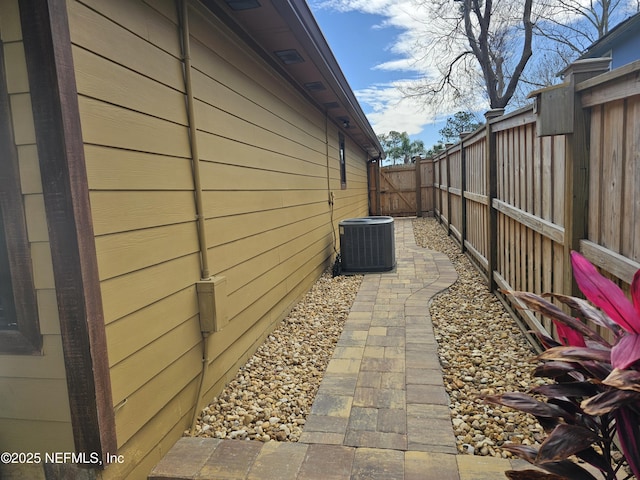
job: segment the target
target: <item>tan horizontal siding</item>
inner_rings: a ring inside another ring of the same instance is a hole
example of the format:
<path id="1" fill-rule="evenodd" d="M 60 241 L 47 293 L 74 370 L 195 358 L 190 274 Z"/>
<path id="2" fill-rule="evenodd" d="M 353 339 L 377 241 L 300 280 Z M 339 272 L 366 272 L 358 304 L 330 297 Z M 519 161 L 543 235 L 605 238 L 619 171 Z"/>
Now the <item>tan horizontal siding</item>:
<path id="1" fill-rule="evenodd" d="M 20 170 L 21 189 L 24 194 L 42 193 L 42 186 L 37 151 L 37 147 L 34 143 L 33 145 L 21 145 L 17 146 L 18 155 Z"/>
<path id="2" fill-rule="evenodd" d="M 299 205 L 273 210 L 249 213 L 210 219 L 206 222 L 207 233 L 211 246 L 232 243 L 238 240 L 294 223 L 306 217 L 311 217 L 324 213 L 328 213 L 326 203 L 315 203 L 307 205 Z"/>
<path id="3" fill-rule="evenodd" d="M 193 190 L 193 181 L 191 167 L 191 160 L 187 158 L 174 157 L 92 145 L 85 145 L 85 154 L 88 172 L 89 188 L 96 191 L 105 190 L 115 191 L 166 190 Z M 127 172 L 126 176 L 121 175 L 123 171 Z"/>
<path id="4" fill-rule="evenodd" d="M 70 2 L 71 35 L 80 97 L 80 107 L 105 318 L 119 451 L 128 459 L 125 465 L 111 465 L 103 474 L 103 478 L 143 478 L 190 423 L 203 356 L 195 284 L 200 278 L 194 187 L 175 3 L 169 0 L 117 1 L 84 0 Z M 208 338 L 211 356 L 201 404 L 214 396 L 329 264 L 334 247 L 327 188 L 328 180 L 335 195 L 334 217 L 367 215 L 366 154 L 347 139 L 347 190 L 341 190 L 336 126 L 329 124 L 329 160 L 326 145 L 325 118 L 216 19 L 202 13 L 199 6 L 190 10 L 196 130 L 200 156 L 208 258 L 212 274 L 226 277 L 228 325 Z"/>
<path id="5" fill-rule="evenodd" d="M 289 225 L 284 225 L 274 229 L 217 246 L 209 249 L 209 255 L 213 263 L 220 269 L 220 274 L 262 253 L 273 250 L 295 239 L 305 235 L 315 229 L 325 229 L 325 234 L 328 221 L 326 211 L 317 215 Z"/>
<path id="6" fill-rule="evenodd" d="M 177 224 L 129 231 L 111 235 L 107 235 L 96 238 L 96 245 L 100 278 L 105 279 L 111 278 L 165 262 L 168 258 L 176 258 L 199 252 L 198 245 L 197 233 L 190 223 Z"/>
<path id="7" fill-rule="evenodd" d="M 45 452 L 68 451 L 74 451 L 72 427 L 70 422 L 61 422 L 42 420 L 32 414 L 26 419 L 0 419 L 0 440 L 3 444 L 4 451 L 17 452 L 39 452 L 44 456 Z M 42 399 L 44 394 L 40 394 Z M 41 404 L 38 408 L 42 408 Z"/>
<path id="8" fill-rule="evenodd" d="M 13 122 L 14 136 L 15 145 L 35 145 L 36 140 L 32 112 L 30 93 L 10 93 L 10 102 Z"/>
<path id="9" fill-rule="evenodd" d="M 55 289 L 51 288 L 52 289 L 39 289 L 36 293 L 39 314 L 40 330 L 42 335 L 47 336 L 45 335 L 59 336 L 60 334 L 60 324 L 58 316 L 57 301 Z M 57 340 L 57 341 L 61 342 L 60 336 Z"/>
<path id="10" fill-rule="evenodd" d="M 190 19 L 190 27 L 192 38 L 192 53 L 194 69 L 231 90 L 251 100 L 262 108 L 285 120 L 306 134 L 315 134 L 319 139 L 324 139 L 324 117 L 316 113 L 308 114 L 310 107 L 292 88 L 283 88 L 282 78 L 265 67 L 252 51 L 241 47 L 241 43 L 220 22 L 209 17 L 209 22 L 194 12 Z M 202 91 L 196 93 L 206 100 Z"/>
<path id="11" fill-rule="evenodd" d="M 46 352 L 47 361 L 43 361 L 43 357 L 39 356 L 2 356 L 2 361 L 0 361 L 0 382 L 5 381 L 9 378 L 24 379 L 35 379 L 33 380 L 45 379 L 66 380 L 65 369 L 60 335 L 43 335 L 43 351 Z M 3 406 L 0 416 L 4 416 L 6 410 Z M 13 389 L 10 385 L 8 388 Z"/>
<path id="12" fill-rule="evenodd" d="M 256 145 L 254 140 L 250 139 L 245 140 L 253 143 L 241 143 L 215 134 L 204 132 L 199 132 L 198 141 L 201 152 L 201 158 L 208 161 L 223 164 L 233 165 L 241 167 L 260 168 L 296 174 L 304 174 L 314 176 L 326 176 L 326 152 L 313 150 L 304 145 L 296 143 L 290 143 L 289 148 L 284 152 L 272 149 L 282 149 L 282 142 L 275 136 L 275 145 Z"/>
<path id="13" fill-rule="evenodd" d="M 18 157 L 20 189 L 23 195 L 23 204 L 27 228 L 27 236 L 31 249 L 31 259 L 36 292 L 38 319 L 43 340 L 42 355 L 0 355 L 0 451 L 24 452 L 73 451 L 73 440 L 57 304 L 46 218 L 42 193 L 42 186 L 26 63 L 17 0 L 0 1 L 0 46 L 3 50 L 15 145 Z"/>
<path id="14" fill-rule="evenodd" d="M 119 452 L 128 460 L 122 465 L 113 465 L 103 473 L 105 478 L 145 478 L 152 466 L 171 445 L 189 413 L 194 400 L 201 355 L 194 282 L 199 279 L 199 260 L 183 76 L 177 27 L 173 21 L 142 2 L 105 1 L 70 2 L 70 19 L 89 183 L 104 308 Z"/>
<path id="15" fill-rule="evenodd" d="M 195 208 L 193 202 L 193 191 L 171 191 L 95 191 L 91 193 L 91 203 L 94 222 L 94 231 L 96 235 L 110 234 L 145 228 L 195 221 Z"/>
<path id="16" fill-rule="evenodd" d="M 46 218 L 46 215 L 43 195 L 39 194 L 23 195 L 25 217 L 26 221 L 28 236 L 33 242 L 48 242 L 49 240 Z"/>
<path id="17" fill-rule="evenodd" d="M 79 104 L 84 142 L 90 144 L 114 147 L 122 149 L 159 154 L 166 156 L 189 157 L 190 153 L 187 128 L 182 125 L 90 98 L 80 97 Z"/>
<path id="18" fill-rule="evenodd" d="M 184 91 L 183 71 L 178 57 L 171 54 L 146 38 L 149 26 L 138 25 L 138 29 L 134 32 L 122 27 L 120 23 L 127 22 L 129 17 L 126 13 L 131 6 L 125 5 L 117 18 L 107 18 L 91 8 L 105 8 L 112 2 L 97 2 L 90 8 L 79 1 L 68 1 L 71 40 L 73 44 L 107 59 L 114 63 L 146 76 L 179 91 Z M 174 46 L 171 50 L 177 51 L 177 29 L 173 33 L 168 29 L 157 43 L 171 42 Z M 160 15 L 148 17 L 147 22 L 152 25 L 157 22 L 164 24 L 166 20 Z M 82 65 L 76 65 L 76 68 L 82 70 Z M 117 2 L 121 4 L 135 2 Z M 154 9 L 149 9 L 151 15 Z"/>
<path id="19" fill-rule="evenodd" d="M 319 204 L 327 202 L 327 193 L 326 189 L 310 191 L 302 190 L 286 190 L 282 191 L 266 190 L 220 190 L 204 192 L 205 211 L 209 213 L 209 218 L 217 218 L 252 213 L 263 212 L 276 209 L 294 207 L 294 206 Z"/>
<path id="20" fill-rule="evenodd" d="M 127 402 L 116 410 L 118 428 L 117 432 L 119 445 L 123 445 L 133 437 L 139 429 L 141 424 L 145 424 L 150 421 L 170 403 L 177 391 L 186 388 L 196 380 L 201 371 L 198 365 L 202 363 L 202 349 L 200 343 L 198 343 L 163 369 L 140 388 L 126 397 Z M 195 401 L 196 392 L 194 391 L 191 398 L 187 398 L 184 410 L 188 411 L 190 404 Z"/>
<path id="21" fill-rule="evenodd" d="M 118 404 L 127 398 L 132 393 L 142 387 L 154 377 L 158 375 L 180 357 L 200 343 L 200 334 L 198 322 L 188 319 L 150 344 L 144 347 L 111 368 L 111 376 L 114 405 Z"/>
<path id="22" fill-rule="evenodd" d="M 183 125 L 188 125 L 186 112 L 184 105 L 184 93 L 127 68 L 116 64 L 92 52 L 75 46 L 72 50 L 75 64 L 82 68 L 76 68 L 76 76 L 77 88 L 86 96 L 98 100 L 107 101 L 112 104 Z M 162 98 L 163 102 L 158 102 L 157 98 Z M 135 96 L 130 95 L 132 91 L 136 92 Z"/>
<path id="23" fill-rule="evenodd" d="M 51 422 L 71 422 L 68 399 L 67 387 L 65 379 L 40 377 L 36 379 L 28 378 L 0 378 L 0 391 L 11 398 L 12 402 L 7 402 L 0 414 L 4 418 L 31 419 L 34 415 L 41 420 Z M 43 408 L 43 397 L 46 391 L 46 408 Z"/>
<path id="24" fill-rule="evenodd" d="M 296 174 L 256 168 L 206 162 L 202 162 L 201 167 L 202 174 L 204 178 L 203 187 L 213 190 L 224 190 L 232 186 L 237 190 L 263 190 L 267 188 L 271 190 L 285 190 L 289 189 L 296 190 L 326 190 L 326 177 L 320 175 L 318 170 L 318 176 L 313 176 L 306 174 Z"/>
<path id="25" fill-rule="evenodd" d="M 81 3 L 94 10 L 127 31 L 175 57 L 180 57 L 180 47 L 175 41 L 177 33 L 177 27 L 175 21 L 177 9 L 174 0 L 163 0 L 155 3 L 161 3 L 165 6 L 163 13 L 144 2 L 132 2 L 128 0 L 111 0 L 107 2 L 100 0 L 82 0 Z"/>
<path id="26" fill-rule="evenodd" d="M 241 358 L 246 359 L 262 342 L 282 317 L 282 312 L 288 311 L 304 292 L 308 290 L 310 282 L 315 281 L 324 268 L 321 262 L 327 255 L 326 249 L 313 256 L 307 256 L 292 276 L 261 297 L 238 316 L 238 321 L 229 325 L 218 335 L 210 336 L 209 341 L 209 349 L 212 353 L 213 367 L 205 383 L 212 386 L 203 398 L 210 398 L 219 392 L 224 383 L 219 381 L 211 384 L 217 377 L 228 371 L 235 373 L 229 366 L 234 358 Z M 247 318 L 254 318 L 253 322 L 246 321 Z"/>
<path id="27" fill-rule="evenodd" d="M 270 151 L 285 151 L 289 154 L 300 158 L 304 158 L 309 155 L 309 150 L 322 154 L 324 150 L 324 141 L 309 135 L 303 132 L 262 109 L 254 109 L 249 120 L 224 111 L 212 105 L 196 102 L 196 115 L 199 130 L 222 137 L 260 147 Z M 203 158 L 207 159 L 206 154 Z"/>
<path id="28" fill-rule="evenodd" d="M 198 307 L 195 290 L 195 284 L 168 297 L 164 298 L 107 325 L 108 351 L 110 364 L 113 366 L 164 335 L 186 320 L 194 317 L 198 312 Z M 155 319 L 149 323 L 149 318 Z M 137 332 L 133 336 L 131 332 Z"/>
<path id="29" fill-rule="evenodd" d="M 119 447 L 118 453 L 128 460 L 122 463 L 114 463 L 102 473 L 102 480 L 119 480 L 124 479 L 145 480 L 151 470 L 169 450 L 182 434 L 191 417 L 191 411 L 199 381 L 193 380 L 184 388 L 174 395 L 168 403 L 164 404 L 161 410 L 147 421 L 143 423 L 135 419 L 135 411 L 132 415 L 135 423 L 129 428 L 137 429 L 136 433 L 123 445 Z M 145 405 L 138 405 L 138 413 L 142 419 L 146 417 Z M 176 385 L 167 385 L 166 392 L 175 392 Z M 117 429 L 121 429 L 119 415 L 116 413 Z M 128 404 L 121 408 L 127 408 Z"/>
<path id="30" fill-rule="evenodd" d="M 210 337 L 211 350 L 216 355 L 230 347 L 236 341 L 244 341 L 241 336 L 255 327 L 254 322 L 265 316 L 266 312 L 270 312 L 283 298 L 287 298 L 292 289 L 300 288 L 299 294 L 309 288 L 309 282 L 315 280 L 307 277 L 310 270 L 319 273 L 325 266 L 324 262 L 331 252 L 331 246 L 324 242 L 316 242 L 306 251 L 291 258 L 286 262 L 277 266 L 274 270 L 260 277 L 252 279 L 249 284 L 238 292 L 235 297 L 230 295 L 230 304 L 237 312 L 228 326 L 216 334 Z M 235 298 L 241 298 L 245 297 L 245 308 L 241 305 L 235 306 Z M 267 323 L 269 326 L 278 319 L 271 314 Z M 298 297 L 296 296 L 288 302 L 294 301 Z M 302 278 L 307 280 L 301 284 Z M 264 333 L 260 327 L 258 331 Z M 256 291 L 260 292 L 259 296 Z M 282 315 L 283 311 L 278 314 Z"/>
<path id="31" fill-rule="evenodd" d="M 197 253 L 171 260 L 157 265 L 122 276 L 102 281 L 102 289 L 105 319 L 106 323 L 113 321 L 169 296 L 193 284 L 199 277 L 199 261 Z"/>
<path id="32" fill-rule="evenodd" d="M 219 127 L 214 123 L 216 119 L 215 115 L 228 115 L 229 119 L 236 118 L 248 128 L 254 125 L 259 131 L 270 132 L 283 138 L 302 135 L 310 140 L 307 147 L 321 152 L 324 148 L 324 127 L 315 125 L 305 119 L 303 112 L 295 111 L 289 108 L 283 110 L 278 103 L 273 102 L 271 94 L 265 90 L 260 91 L 254 86 L 253 90 L 239 91 L 237 85 L 233 83 L 225 85 L 195 70 L 193 85 L 198 107 L 197 114 L 203 117 L 198 116 L 198 128 L 207 131 L 217 132 Z M 226 64 L 226 68 L 236 68 Z M 231 132 L 235 136 L 240 132 Z M 300 119 L 301 124 L 295 122 Z M 230 131 L 227 129 L 222 132 Z"/>

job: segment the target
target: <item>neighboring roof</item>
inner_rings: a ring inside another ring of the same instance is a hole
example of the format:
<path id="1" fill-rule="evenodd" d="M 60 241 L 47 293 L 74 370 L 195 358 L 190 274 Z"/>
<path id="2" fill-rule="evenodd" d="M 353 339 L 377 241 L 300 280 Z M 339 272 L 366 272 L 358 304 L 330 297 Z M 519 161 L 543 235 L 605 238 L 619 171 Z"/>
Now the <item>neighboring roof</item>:
<path id="1" fill-rule="evenodd" d="M 615 44 L 629 36 L 638 35 L 640 24 L 640 12 L 623 21 L 608 32 L 608 33 L 588 47 L 582 55 L 578 59 L 601 57 L 609 52 Z"/>
<path id="2" fill-rule="evenodd" d="M 370 125 L 306 2 L 301 0 L 201 0 L 206 7 L 228 24 L 273 67 L 340 126 L 348 125 L 347 133 L 373 158 L 379 157 L 383 151 L 375 133 Z"/>

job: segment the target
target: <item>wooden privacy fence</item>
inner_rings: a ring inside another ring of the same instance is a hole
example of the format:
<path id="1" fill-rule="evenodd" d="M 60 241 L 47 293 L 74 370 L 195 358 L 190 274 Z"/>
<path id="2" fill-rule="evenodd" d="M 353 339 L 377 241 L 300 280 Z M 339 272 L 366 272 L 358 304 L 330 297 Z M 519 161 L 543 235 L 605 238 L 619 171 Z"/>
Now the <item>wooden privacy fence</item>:
<path id="1" fill-rule="evenodd" d="M 488 111 L 486 125 L 449 148 L 433 159 L 433 206 L 435 216 L 484 274 L 491 289 L 579 294 L 571 277 L 570 250 L 578 250 L 626 291 L 640 263 L 640 81 L 640 61 L 604 74 L 608 60 L 595 59 L 577 62 L 570 67 L 564 84 L 534 92 L 535 104 L 506 115 L 501 111 Z M 522 310 L 521 315 L 531 329 L 553 334 L 552 322 Z M 511 296 L 502 297 L 514 307 L 522 307 Z"/>

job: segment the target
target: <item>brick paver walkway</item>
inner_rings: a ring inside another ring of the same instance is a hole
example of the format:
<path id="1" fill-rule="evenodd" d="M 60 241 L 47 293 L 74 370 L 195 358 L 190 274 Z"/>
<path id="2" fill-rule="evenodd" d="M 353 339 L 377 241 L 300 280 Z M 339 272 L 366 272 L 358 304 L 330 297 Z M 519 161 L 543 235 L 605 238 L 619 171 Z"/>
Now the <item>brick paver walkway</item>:
<path id="1" fill-rule="evenodd" d="M 508 460 L 458 455 L 448 407 L 449 398 L 445 390 L 428 305 L 433 296 L 450 286 L 458 277 L 446 255 L 415 246 L 411 219 L 395 219 L 395 235 L 397 268 L 392 272 L 366 275 L 352 307 L 343 332 L 326 371 L 299 443 L 259 442 L 194 438 L 182 438 L 152 472 L 150 479 L 349 480 L 408 480 L 427 479 L 450 480 L 476 480 L 506 478 L 502 472 L 513 467 Z"/>

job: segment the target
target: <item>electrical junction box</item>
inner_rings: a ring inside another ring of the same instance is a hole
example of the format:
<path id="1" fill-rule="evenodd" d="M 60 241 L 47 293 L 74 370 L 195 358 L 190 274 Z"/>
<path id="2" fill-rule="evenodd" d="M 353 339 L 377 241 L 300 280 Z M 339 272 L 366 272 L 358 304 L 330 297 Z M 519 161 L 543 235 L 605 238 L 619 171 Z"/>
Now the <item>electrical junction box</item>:
<path id="1" fill-rule="evenodd" d="M 228 323 L 228 317 L 226 309 L 227 292 L 226 289 L 226 277 L 219 276 L 204 280 L 199 281 L 196 285 L 197 289 L 201 330 L 204 333 L 212 333 L 222 330 Z"/>

